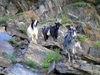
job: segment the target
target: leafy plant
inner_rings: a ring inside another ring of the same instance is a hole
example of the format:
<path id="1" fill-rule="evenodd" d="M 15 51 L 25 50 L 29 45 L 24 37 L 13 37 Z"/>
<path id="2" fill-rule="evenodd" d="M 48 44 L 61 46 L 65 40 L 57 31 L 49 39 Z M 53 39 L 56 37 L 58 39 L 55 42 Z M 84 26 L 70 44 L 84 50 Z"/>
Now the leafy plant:
<path id="1" fill-rule="evenodd" d="M 84 36 L 77 36 L 77 40 L 78 38 L 81 42 L 85 42 L 86 40 L 86 36 L 82 35 Z"/>
<path id="2" fill-rule="evenodd" d="M 19 31 L 24 34 L 26 34 L 26 30 L 24 28 L 20 28 Z"/>
<path id="3" fill-rule="evenodd" d="M 90 4 L 86 2 L 82 1 L 78 2 L 75 2 L 68 5 L 69 6 L 90 6 Z"/>
<path id="4" fill-rule="evenodd" d="M 7 20 L 8 19 L 7 16 L 0 16 L 0 24 L 5 23 Z"/>
<path id="5" fill-rule="evenodd" d="M 32 60 L 29 60 L 25 61 L 26 65 L 30 66 L 28 67 L 36 68 L 37 66 Z"/>
<path id="6" fill-rule="evenodd" d="M 8 58 L 9 59 L 13 62 L 11 63 L 14 63 L 17 57 L 16 54 L 11 55 L 13 56 L 9 55 Z"/>
<path id="7" fill-rule="evenodd" d="M 68 22 L 72 22 L 72 20 L 68 18 L 64 17 L 63 17 L 61 21 L 61 24 L 68 23 Z"/>
<path id="8" fill-rule="evenodd" d="M 51 60 L 52 61 L 56 61 L 60 59 L 60 56 L 59 51 L 60 50 L 56 49 L 56 52 L 52 53 L 48 53 L 46 54 L 46 58 L 44 59 L 44 63 L 42 65 L 43 68 L 48 68 L 50 65 Z"/>
<path id="9" fill-rule="evenodd" d="M 94 45 L 97 45 L 95 46 L 100 47 L 100 42 L 95 42 Z"/>

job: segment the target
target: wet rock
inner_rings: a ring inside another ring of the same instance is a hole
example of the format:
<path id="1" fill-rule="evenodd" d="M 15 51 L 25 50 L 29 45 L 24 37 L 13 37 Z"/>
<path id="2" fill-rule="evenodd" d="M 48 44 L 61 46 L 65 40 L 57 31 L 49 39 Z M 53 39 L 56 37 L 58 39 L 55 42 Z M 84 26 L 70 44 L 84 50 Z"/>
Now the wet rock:
<path id="1" fill-rule="evenodd" d="M 8 42 L 0 40 L 0 50 L 2 50 L 8 55 L 12 55 L 14 51 L 14 49 Z"/>
<path id="2" fill-rule="evenodd" d="M 30 60 L 38 64 L 38 65 L 42 65 L 43 63 L 43 61 L 46 56 L 46 52 L 54 52 L 52 51 L 51 51 L 48 49 L 40 45 L 35 44 L 31 42 L 29 45 L 29 46 L 25 54 L 24 59 L 26 60 Z"/>
<path id="3" fill-rule="evenodd" d="M 18 63 L 16 64 L 11 68 L 6 69 L 7 74 L 5 75 L 17 75 L 15 74 L 20 75 L 40 75 L 37 73 L 35 73 L 26 68 L 22 65 Z"/>

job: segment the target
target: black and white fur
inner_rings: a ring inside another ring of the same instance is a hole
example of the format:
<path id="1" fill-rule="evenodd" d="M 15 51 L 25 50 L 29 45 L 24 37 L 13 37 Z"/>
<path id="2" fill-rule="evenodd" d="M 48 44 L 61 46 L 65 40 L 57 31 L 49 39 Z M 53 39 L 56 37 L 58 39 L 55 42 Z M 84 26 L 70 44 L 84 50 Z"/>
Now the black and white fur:
<path id="1" fill-rule="evenodd" d="M 37 43 L 38 37 L 38 30 L 37 26 L 38 22 L 37 20 L 32 20 L 31 26 L 30 24 L 29 27 L 27 29 L 27 34 L 30 40 L 31 40 L 36 43 Z"/>
<path id="2" fill-rule="evenodd" d="M 62 44 L 63 44 L 63 49 L 64 49 L 67 54 L 68 52 L 68 60 L 70 63 L 71 57 L 71 53 L 73 57 L 74 56 L 76 52 L 75 41 L 75 39 L 74 39 L 77 33 L 76 28 L 73 26 L 72 25 L 68 31 L 68 34 L 66 35 Z"/>
<path id="3" fill-rule="evenodd" d="M 56 23 L 54 24 L 56 25 L 49 27 L 44 27 L 42 30 L 42 31 L 44 38 L 45 42 L 47 40 L 49 36 L 52 36 L 54 40 L 56 40 L 58 36 L 58 30 L 61 24 L 58 22 Z"/>

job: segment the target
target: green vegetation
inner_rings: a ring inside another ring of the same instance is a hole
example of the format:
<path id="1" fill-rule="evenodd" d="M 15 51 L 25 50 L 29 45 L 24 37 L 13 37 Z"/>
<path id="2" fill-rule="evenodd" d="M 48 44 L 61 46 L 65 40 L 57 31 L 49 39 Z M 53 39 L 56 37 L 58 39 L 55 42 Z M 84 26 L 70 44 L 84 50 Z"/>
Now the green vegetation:
<path id="1" fill-rule="evenodd" d="M 19 31 L 24 34 L 26 34 L 26 30 L 24 28 L 20 28 Z"/>
<path id="2" fill-rule="evenodd" d="M 11 14 L 6 17 L 13 19 L 14 20 L 15 19 L 15 15 L 13 15 Z"/>
<path id="3" fill-rule="evenodd" d="M 15 62 L 17 57 L 16 54 L 13 54 L 11 57 L 9 54 L 8 59 L 10 59 L 12 62 L 13 64 Z"/>
<path id="4" fill-rule="evenodd" d="M 6 22 L 8 18 L 5 16 L 0 16 L 0 24 L 5 23 Z"/>
<path id="5" fill-rule="evenodd" d="M 78 2 L 75 2 L 68 5 L 69 6 L 90 6 L 90 4 L 86 2 L 82 1 Z"/>
<path id="6" fill-rule="evenodd" d="M 45 20 L 39 23 L 41 24 L 41 25 L 47 22 L 57 21 L 55 20 L 57 19 L 47 19 L 49 20 Z"/>
<path id="7" fill-rule="evenodd" d="M 77 40 L 78 38 L 81 42 L 85 42 L 86 40 L 86 36 L 82 35 L 84 36 L 77 36 Z"/>
<path id="8" fill-rule="evenodd" d="M 10 43 L 20 45 L 22 44 L 22 41 L 16 41 L 15 38 L 12 37 L 9 41 Z"/>
<path id="9" fill-rule="evenodd" d="M 25 19 L 23 19 L 22 22 L 26 23 L 28 21 Z"/>
<path id="10" fill-rule="evenodd" d="M 96 0 L 96 3 L 100 3 L 100 0 Z"/>
<path id="11" fill-rule="evenodd" d="M 22 12 L 15 14 L 18 16 L 23 16 L 25 14 Z"/>
<path id="12" fill-rule="evenodd" d="M 42 68 L 48 68 L 50 65 L 51 60 L 52 61 L 56 61 L 60 59 L 60 56 L 59 51 L 60 50 L 56 49 L 56 52 L 52 53 L 48 53 L 46 54 L 46 58 L 44 59 L 44 63 L 42 64 Z"/>
<path id="13" fill-rule="evenodd" d="M 36 68 L 37 66 L 32 60 L 28 60 L 24 62 L 27 63 L 25 64 L 32 68 Z"/>
<path id="14" fill-rule="evenodd" d="M 63 17 L 61 21 L 61 24 L 68 23 L 68 22 L 72 22 L 72 20 L 68 18 L 64 17 Z"/>
<path id="15" fill-rule="evenodd" d="M 100 47 L 100 42 L 95 42 L 94 45 L 97 45 L 95 46 Z"/>

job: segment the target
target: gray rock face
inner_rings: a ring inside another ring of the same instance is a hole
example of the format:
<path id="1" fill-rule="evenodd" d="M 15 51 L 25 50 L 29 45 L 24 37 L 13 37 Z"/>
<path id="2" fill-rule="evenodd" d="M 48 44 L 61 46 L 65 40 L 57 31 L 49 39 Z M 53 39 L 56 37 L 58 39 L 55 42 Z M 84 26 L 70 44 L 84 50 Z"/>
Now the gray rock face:
<path id="1" fill-rule="evenodd" d="M 58 63 L 56 66 L 56 70 L 61 73 L 65 74 L 70 73 L 70 74 L 83 75 L 99 75 L 100 73 L 99 68 L 100 70 L 100 66 L 98 65 L 92 65 L 84 63 L 77 64 L 73 64 L 73 67 L 70 66 L 69 63 Z M 72 65 L 72 64 L 71 63 L 71 65 Z"/>
<path id="2" fill-rule="evenodd" d="M 46 52 L 54 52 L 47 49 L 48 48 L 43 47 L 40 45 L 35 44 L 31 42 L 29 45 L 29 46 L 25 54 L 24 59 L 26 60 L 30 60 L 38 64 L 38 65 L 42 65 L 43 63 L 43 61 L 46 56 Z"/>
<path id="3" fill-rule="evenodd" d="M 5 75 L 38 75 L 40 74 L 34 73 L 31 71 L 25 68 L 24 67 L 24 66 L 18 63 L 16 64 L 11 68 L 9 68 L 5 71 L 7 71 L 7 74 Z"/>
<path id="4" fill-rule="evenodd" d="M 11 55 L 13 54 L 14 50 L 14 49 L 8 42 L 0 40 L 0 50 L 3 50 L 6 54 Z"/>
<path id="5" fill-rule="evenodd" d="M 12 38 L 11 37 L 9 34 L 2 32 L 0 34 L 0 40 L 4 40 L 8 41 Z"/>

